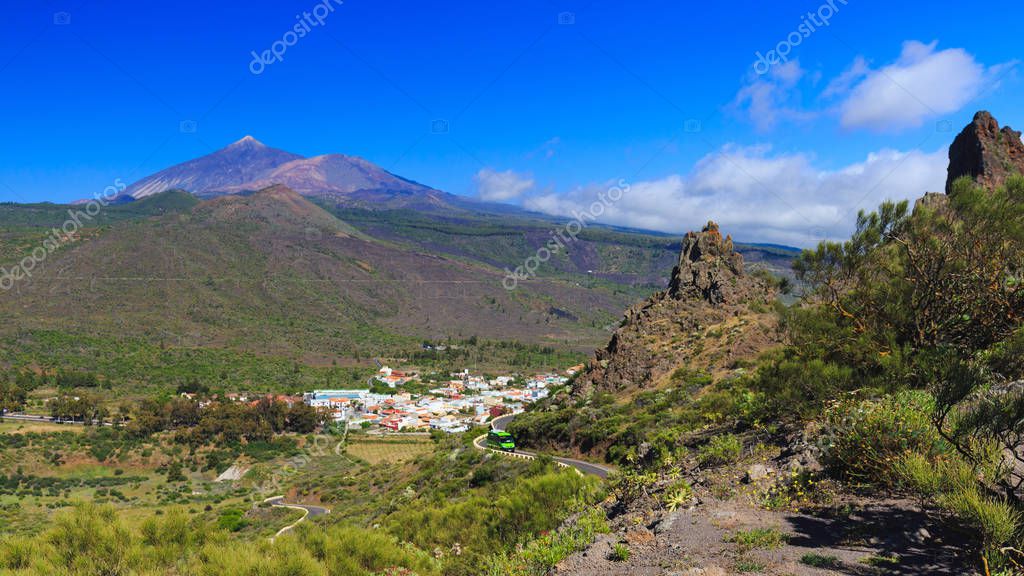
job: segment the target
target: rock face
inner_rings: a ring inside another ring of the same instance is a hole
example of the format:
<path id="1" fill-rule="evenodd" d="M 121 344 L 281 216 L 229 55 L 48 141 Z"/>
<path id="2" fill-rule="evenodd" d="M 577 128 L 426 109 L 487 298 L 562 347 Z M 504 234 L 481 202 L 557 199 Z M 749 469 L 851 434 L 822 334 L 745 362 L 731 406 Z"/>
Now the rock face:
<path id="1" fill-rule="evenodd" d="M 717 224 L 709 222 L 700 233 L 690 232 L 686 235 L 678 264 L 674 269 L 668 292 L 670 297 L 679 299 L 699 297 L 713 305 L 738 301 L 744 296 L 736 291 L 741 283 L 736 280 L 744 275 L 743 256 L 734 251 L 731 237 L 722 238 Z"/>
<path id="2" fill-rule="evenodd" d="M 678 263 L 674 268 L 668 289 L 627 310 L 623 321 L 605 348 L 597 351 L 587 370 L 575 381 L 574 394 L 585 396 L 595 391 L 613 392 L 630 388 L 642 388 L 663 383 L 679 367 L 715 372 L 727 369 L 736 359 L 752 357 L 774 342 L 774 316 L 764 307 L 774 296 L 774 290 L 763 279 L 746 273 L 742 256 L 735 251 L 730 237 L 723 238 L 716 223 L 710 222 L 699 232 L 690 232 L 685 238 Z M 763 307 L 759 313 L 752 310 L 753 303 Z"/>
<path id="3" fill-rule="evenodd" d="M 946 189 L 947 194 L 951 192 L 953 181 L 962 176 L 971 176 L 984 188 L 993 189 L 1005 183 L 1007 177 L 1015 173 L 1024 173 L 1024 144 L 1021 140 L 1021 132 L 1013 130 L 1007 126 L 1000 128 L 995 118 L 988 111 L 979 111 L 974 117 L 973 121 L 956 137 L 949 150 L 949 162 Z"/>

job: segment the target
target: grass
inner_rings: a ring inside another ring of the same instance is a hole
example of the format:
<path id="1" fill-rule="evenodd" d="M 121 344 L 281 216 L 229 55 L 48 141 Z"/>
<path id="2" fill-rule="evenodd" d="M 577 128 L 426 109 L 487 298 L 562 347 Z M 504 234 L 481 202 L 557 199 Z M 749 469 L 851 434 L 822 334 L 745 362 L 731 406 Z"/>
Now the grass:
<path id="1" fill-rule="evenodd" d="M 591 507 L 581 514 L 579 518 L 556 531 L 550 532 L 531 542 L 522 549 L 510 554 L 503 554 L 492 557 L 489 561 L 485 575 L 490 576 L 546 576 L 553 567 L 570 555 L 584 549 L 593 542 L 597 534 L 605 534 L 610 532 L 603 509 L 597 507 Z"/>
<path id="2" fill-rule="evenodd" d="M 629 560 L 631 552 L 628 546 L 622 543 L 617 543 L 613 545 L 612 550 L 608 556 L 609 560 L 616 562 L 624 562 Z"/>
<path id="3" fill-rule="evenodd" d="M 60 432 L 81 432 L 82 427 L 71 425 L 66 425 L 42 422 L 35 422 L 17 421 L 8 419 L 6 420 L 0 420 L 0 434 L 18 434 L 37 433 Z"/>
<path id="4" fill-rule="evenodd" d="M 842 562 L 835 556 L 831 555 L 823 555 L 815 553 L 809 553 L 803 555 L 799 561 L 803 564 L 817 568 L 826 569 L 836 569 L 842 566 Z"/>
<path id="5" fill-rule="evenodd" d="M 727 538 L 727 540 L 736 544 L 743 550 L 758 549 L 776 549 L 785 545 L 788 540 L 789 536 L 776 528 L 756 528 L 748 530 L 738 531 Z"/>
<path id="6" fill-rule="evenodd" d="M 861 562 L 868 565 L 876 567 L 892 567 L 900 564 L 900 559 L 898 556 L 872 555 L 862 559 Z"/>
<path id="7" fill-rule="evenodd" d="M 401 462 L 412 460 L 419 456 L 429 453 L 433 449 L 433 444 L 429 437 L 402 439 L 401 441 L 391 440 L 358 439 L 349 443 L 346 447 L 346 454 L 372 465 Z"/>

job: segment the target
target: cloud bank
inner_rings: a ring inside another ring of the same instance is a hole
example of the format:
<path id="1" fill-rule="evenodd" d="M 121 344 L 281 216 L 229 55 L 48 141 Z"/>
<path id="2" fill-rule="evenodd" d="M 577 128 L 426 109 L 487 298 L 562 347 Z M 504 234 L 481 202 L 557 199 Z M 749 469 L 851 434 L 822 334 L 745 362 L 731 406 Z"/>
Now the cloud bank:
<path id="1" fill-rule="evenodd" d="M 895 61 L 874 68 L 864 56 L 859 56 L 841 73 L 828 82 L 824 89 L 816 89 L 818 74 L 808 74 L 796 60 L 776 65 L 765 75 L 749 74 L 729 107 L 746 118 L 761 132 L 769 131 L 783 121 L 802 121 L 825 117 L 837 117 L 841 126 L 848 129 L 864 129 L 879 132 L 895 132 L 922 126 L 926 121 L 935 120 L 959 111 L 982 95 L 984 91 L 998 89 L 1000 76 L 1009 68 L 1016 65 L 1016 61 L 986 67 L 963 48 L 938 49 L 937 41 L 928 44 L 911 40 L 903 43 L 900 55 Z M 816 94 L 811 105 L 802 105 L 801 96 L 805 92 Z"/>
<path id="2" fill-rule="evenodd" d="M 944 187 L 946 159 L 945 149 L 934 152 L 883 150 L 869 154 L 864 160 L 835 170 L 816 168 L 810 156 L 802 154 L 773 154 L 767 146 L 741 148 L 730 145 L 701 159 L 689 175 L 672 175 L 654 181 L 632 182 L 619 201 L 609 206 L 599 220 L 604 223 L 674 233 L 698 229 L 710 219 L 719 223 L 726 232 L 741 240 L 778 243 L 806 247 L 825 239 L 846 238 L 853 228 L 857 211 L 875 209 L 884 199 L 915 199 L 927 191 L 941 191 Z M 548 193 L 525 197 L 522 204 L 527 208 L 555 215 L 567 215 L 587 207 L 607 185 L 591 185 L 562 194 Z"/>
<path id="3" fill-rule="evenodd" d="M 504 202 L 516 199 L 528 191 L 533 189 L 535 184 L 533 179 L 516 173 L 510 170 L 500 172 L 487 168 L 482 168 L 474 177 L 479 198 L 486 201 Z"/>
<path id="4" fill-rule="evenodd" d="M 936 50 L 937 42 L 926 44 L 915 41 L 904 42 L 901 54 L 897 61 L 877 69 L 870 69 L 863 59 L 859 59 L 838 79 L 851 87 L 845 90 L 834 81 L 829 87 L 832 93 L 846 95 L 840 106 L 840 123 L 846 128 L 866 128 L 874 130 L 896 130 L 921 126 L 927 120 L 958 111 L 981 93 L 1001 67 L 986 68 L 963 49 Z"/>

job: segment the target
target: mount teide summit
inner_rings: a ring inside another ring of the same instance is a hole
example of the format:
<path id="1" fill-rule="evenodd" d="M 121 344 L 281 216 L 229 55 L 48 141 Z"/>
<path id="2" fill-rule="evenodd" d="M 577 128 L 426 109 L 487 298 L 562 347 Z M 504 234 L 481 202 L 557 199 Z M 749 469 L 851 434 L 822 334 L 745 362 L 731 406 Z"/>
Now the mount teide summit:
<path id="1" fill-rule="evenodd" d="M 306 158 L 300 155 L 267 146 L 249 135 L 224 148 L 210 154 L 165 169 L 135 182 L 123 194 L 136 200 L 172 189 L 181 189 L 203 198 L 260 190 L 275 185 L 282 185 L 305 196 L 322 198 L 357 207 L 430 209 L 454 207 L 462 201 L 453 196 L 395 175 L 361 158 L 337 154 L 329 154 Z"/>

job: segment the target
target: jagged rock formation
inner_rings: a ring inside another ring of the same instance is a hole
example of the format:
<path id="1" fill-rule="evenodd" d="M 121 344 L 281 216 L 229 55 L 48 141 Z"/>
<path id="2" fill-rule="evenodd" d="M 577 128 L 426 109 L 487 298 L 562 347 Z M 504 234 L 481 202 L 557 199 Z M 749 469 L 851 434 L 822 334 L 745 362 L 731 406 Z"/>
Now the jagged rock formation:
<path id="1" fill-rule="evenodd" d="M 710 221 L 701 232 L 689 232 L 684 241 L 678 265 L 674 268 L 668 289 L 627 310 L 622 323 L 604 349 L 598 350 L 587 371 L 576 380 L 573 393 L 583 397 L 595 391 L 614 391 L 658 385 L 668 378 L 677 367 L 714 372 L 727 369 L 738 359 L 751 357 L 775 342 L 775 319 L 766 306 L 774 296 L 774 289 L 763 279 L 745 272 L 743 256 L 734 251 L 731 237 L 723 238 L 716 223 Z"/>
<path id="2" fill-rule="evenodd" d="M 996 119 L 988 111 L 980 111 L 975 114 L 972 122 L 961 131 L 949 148 L 949 162 L 946 189 L 947 194 L 951 192 L 953 181 L 962 176 L 970 176 L 982 186 L 989 189 L 994 189 L 1005 183 L 1007 177 L 1015 173 L 1024 173 L 1024 144 L 1021 140 L 1021 132 L 1014 130 L 1007 126 L 1000 128 Z"/>
<path id="3" fill-rule="evenodd" d="M 743 256 L 734 251 L 731 237 L 722 238 L 716 223 L 710 222 L 700 233 L 690 232 L 686 235 L 678 264 L 673 271 L 668 294 L 675 299 L 699 297 L 713 305 L 737 301 L 743 295 L 735 293 L 739 283 L 733 280 L 744 275 Z"/>

